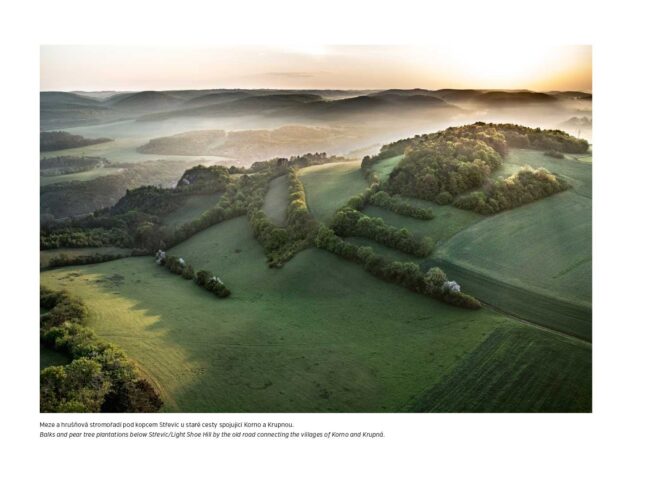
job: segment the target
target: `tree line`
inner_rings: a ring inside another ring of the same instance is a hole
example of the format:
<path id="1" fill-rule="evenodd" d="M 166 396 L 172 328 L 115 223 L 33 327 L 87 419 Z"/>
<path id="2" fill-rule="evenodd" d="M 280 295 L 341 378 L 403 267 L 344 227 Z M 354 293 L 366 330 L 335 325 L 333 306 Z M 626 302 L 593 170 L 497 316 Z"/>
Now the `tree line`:
<path id="1" fill-rule="evenodd" d="M 389 210 L 400 215 L 402 215 L 423 220 L 429 220 L 434 218 L 434 214 L 432 208 L 424 208 L 415 206 L 404 200 L 398 196 L 393 196 L 383 190 L 381 190 L 369 196 L 368 202 L 373 205 Z"/>
<path id="2" fill-rule="evenodd" d="M 386 257 L 376 254 L 371 247 L 359 246 L 347 242 L 335 234 L 334 230 L 325 226 L 321 226 L 316 237 L 316 246 L 335 254 L 347 260 L 360 264 L 366 271 L 386 281 L 399 284 L 415 292 L 426 295 L 452 305 L 469 309 L 477 309 L 481 307 L 480 302 L 473 297 L 457 290 L 455 282 L 448 282 L 446 275 L 440 268 L 435 267 L 424 273 L 416 263 L 408 262 L 388 261 Z"/>
<path id="3" fill-rule="evenodd" d="M 357 236 L 371 239 L 386 246 L 420 257 L 426 257 L 433 251 L 434 241 L 429 237 L 420 237 L 410 234 L 408 230 L 404 228 L 400 229 L 386 224 L 381 218 L 368 216 L 350 206 L 346 206 L 338 211 L 332 220 L 331 227 L 336 234 L 343 237 Z"/>
<path id="4" fill-rule="evenodd" d="M 163 250 L 157 250 L 155 257 L 156 263 L 163 266 L 173 273 L 181 276 L 187 280 L 194 280 L 195 284 L 209 291 L 220 298 L 228 297 L 231 293 L 219 277 L 206 270 L 202 270 L 195 272 L 194 268 L 189 264 L 185 262 L 183 258 L 166 254 Z"/>
<path id="5" fill-rule="evenodd" d="M 59 268 L 60 267 L 75 265 L 85 265 L 106 262 L 126 257 L 126 254 L 106 254 L 94 253 L 90 255 L 69 255 L 65 253 L 58 254 L 49 260 L 45 269 Z M 137 254 L 142 252 L 133 252 Z"/>
<path id="6" fill-rule="evenodd" d="M 118 346 L 98 339 L 92 330 L 84 326 L 88 317 L 88 310 L 82 302 L 65 291 L 53 291 L 41 286 L 40 295 L 40 306 L 48 311 L 40 318 L 40 336 L 43 345 L 61 352 L 72 360 L 68 365 L 45 367 L 40 374 L 40 411 L 45 412 L 154 412 L 159 410 L 163 403 L 158 393 L 148 381 L 141 376 L 136 366 Z"/>

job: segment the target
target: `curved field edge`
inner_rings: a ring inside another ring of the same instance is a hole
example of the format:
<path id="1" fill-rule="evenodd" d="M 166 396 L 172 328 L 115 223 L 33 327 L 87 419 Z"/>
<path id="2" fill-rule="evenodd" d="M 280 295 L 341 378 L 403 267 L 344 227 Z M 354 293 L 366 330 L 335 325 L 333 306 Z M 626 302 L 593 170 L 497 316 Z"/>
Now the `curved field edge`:
<path id="1" fill-rule="evenodd" d="M 219 274 L 232 290 L 232 297 L 222 300 L 159 267 L 149 258 L 132 258 L 81 267 L 71 267 L 42 273 L 42 283 L 52 288 L 70 288 L 88 304 L 91 311 L 90 325 L 98 335 L 120 345 L 164 391 L 165 410 L 191 412 L 320 412 L 329 411 L 358 412 L 401 411 L 415 397 L 448 375 L 497 328 L 515 326 L 519 323 L 489 309 L 473 312 L 450 307 L 373 278 L 359 267 L 318 249 L 304 250 L 282 269 L 266 269 L 260 245 L 252 237 L 245 217 L 208 228 L 172 250 L 199 269 L 206 268 Z M 510 359 L 503 357 L 498 361 L 501 369 L 511 368 Z M 576 378 L 574 383 L 582 385 L 591 380 Z M 543 331 L 551 343 L 557 337 Z M 531 373 L 543 375 L 539 367 Z"/>

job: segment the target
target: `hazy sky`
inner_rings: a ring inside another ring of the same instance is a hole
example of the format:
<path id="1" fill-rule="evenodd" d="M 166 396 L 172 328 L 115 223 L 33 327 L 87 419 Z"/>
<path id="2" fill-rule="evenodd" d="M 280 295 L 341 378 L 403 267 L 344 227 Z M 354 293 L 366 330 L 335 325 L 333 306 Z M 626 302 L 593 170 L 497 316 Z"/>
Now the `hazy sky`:
<path id="1" fill-rule="evenodd" d="M 485 88 L 547 90 L 591 90 L 592 74 L 591 46 L 500 46 L 496 45 L 464 46 L 321 46 L 301 45 L 192 47 L 68 46 L 41 46 L 41 90 L 87 90 L 151 90 L 219 88 L 372 89 L 397 88 Z"/>

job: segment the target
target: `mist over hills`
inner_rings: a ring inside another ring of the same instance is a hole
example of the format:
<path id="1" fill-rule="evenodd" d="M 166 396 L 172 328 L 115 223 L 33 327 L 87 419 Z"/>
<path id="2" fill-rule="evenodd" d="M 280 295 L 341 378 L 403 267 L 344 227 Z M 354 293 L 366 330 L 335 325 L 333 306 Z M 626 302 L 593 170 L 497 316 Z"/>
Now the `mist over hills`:
<path id="1" fill-rule="evenodd" d="M 591 102 L 592 94 L 584 92 L 536 92 L 525 90 L 512 91 L 507 90 L 451 89 L 432 90 L 418 88 L 414 89 L 390 89 L 379 91 L 239 89 L 121 92 L 41 92 L 41 130 L 47 130 L 133 119 L 138 121 L 157 122 L 173 119 L 234 117 L 244 115 L 257 115 L 272 118 L 331 121 L 357 119 L 364 121 L 365 117 L 392 114 L 410 115 L 415 113 L 444 115 L 477 108 L 538 107 L 552 109 L 561 109 L 576 101 Z"/>

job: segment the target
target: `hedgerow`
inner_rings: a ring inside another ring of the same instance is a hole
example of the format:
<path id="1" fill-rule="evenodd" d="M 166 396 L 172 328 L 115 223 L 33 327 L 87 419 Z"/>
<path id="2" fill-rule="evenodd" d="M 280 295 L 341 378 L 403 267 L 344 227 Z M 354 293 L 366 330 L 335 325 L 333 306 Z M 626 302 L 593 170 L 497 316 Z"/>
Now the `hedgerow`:
<path id="1" fill-rule="evenodd" d="M 220 298 L 224 298 L 230 295 L 230 291 L 219 278 L 208 271 L 204 270 L 196 272 L 190 264 L 186 263 L 183 258 L 166 254 L 166 252 L 159 250 L 155 256 L 156 263 L 163 266 L 173 273 L 181 276 L 188 281 L 194 279 L 196 284 L 210 291 Z"/>
<path id="2" fill-rule="evenodd" d="M 368 238 L 387 246 L 420 257 L 426 257 L 433 251 L 434 243 L 430 237 L 420 237 L 410 234 L 408 230 L 404 228 L 400 229 L 386 224 L 381 218 L 367 216 L 349 205 L 341 209 L 335 214 L 331 226 L 336 234 L 343 237 L 356 236 Z"/>
<path id="3" fill-rule="evenodd" d="M 345 241 L 330 228 L 321 225 L 316 238 L 316 246 L 326 250 L 350 261 L 360 264 L 368 272 L 386 281 L 399 284 L 415 292 L 420 293 L 453 305 L 469 309 L 477 309 L 481 307 L 480 301 L 469 295 L 462 293 L 455 282 L 448 282 L 444 273 L 437 267 L 432 268 L 424 274 L 417 264 L 412 262 L 390 262 L 385 257 L 378 255 L 369 247 L 360 247 Z"/>
<path id="4" fill-rule="evenodd" d="M 415 206 L 397 196 L 391 196 L 386 191 L 380 190 L 369 197 L 369 203 L 389 210 L 400 215 L 411 216 L 409 217 L 425 220 L 429 220 L 435 218 L 432 209 L 428 208 L 423 208 Z"/>

